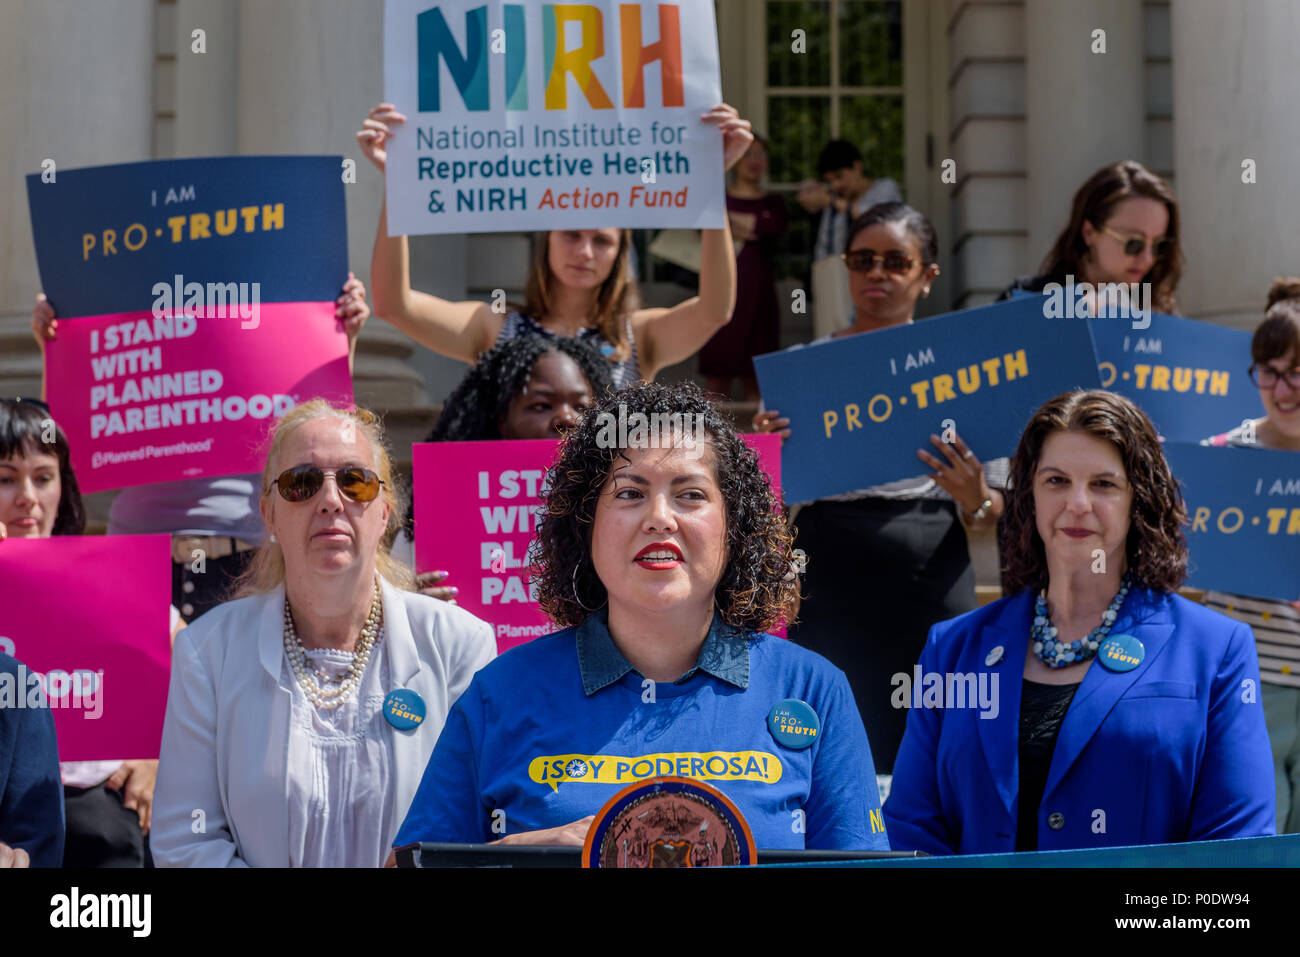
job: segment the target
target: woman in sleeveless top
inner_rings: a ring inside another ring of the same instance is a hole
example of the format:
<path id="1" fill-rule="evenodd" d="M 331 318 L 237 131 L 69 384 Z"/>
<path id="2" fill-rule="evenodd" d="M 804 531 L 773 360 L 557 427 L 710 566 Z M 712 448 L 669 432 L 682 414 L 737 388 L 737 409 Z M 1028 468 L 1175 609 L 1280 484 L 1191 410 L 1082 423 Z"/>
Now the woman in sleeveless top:
<path id="1" fill-rule="evenodd" d="M 386 212 L 381 211 L 372 261 L 372 290 L 376 313 L 430 350 L 471 363 L 495 344 L 526 332 L 588 338 L 610 358 L 615 386 L 622 387 L 640 379 L 652 380 L 658 371 L 691 357 L 730 319 L 736 296 L 736 264 L 729 227 L 702 231 L 699 295 L 670 308 L 637 308 L 636 285 L 628 270 L 631 230 L 615 228 L 558 230 L 536 234 L 523 307 L 507 312 L 497 302 L 451 301 L 411 289 L 407 237 L 387 235 Z M 406 120 L 392 104 L 382 103 L 372 109 L 356 137 L 363 151 L 381 171 L 385 170 L 387 141 Z M 750 126 L 733 108 L 722 103 L 701 118 L 723 133 L 724 170 L 737 163 L 753 139 Z"/>

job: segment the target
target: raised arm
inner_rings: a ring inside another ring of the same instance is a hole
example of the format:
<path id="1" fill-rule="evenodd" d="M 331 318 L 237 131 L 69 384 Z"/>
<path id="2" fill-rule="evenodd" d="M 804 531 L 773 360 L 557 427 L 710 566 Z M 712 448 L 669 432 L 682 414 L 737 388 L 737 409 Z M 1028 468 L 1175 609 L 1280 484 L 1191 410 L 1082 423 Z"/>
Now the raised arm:
<path id="1" fill-rule="evenodd" d="M 381 210 L 371 264 L 371 291 L 375 313 L 421 344 L 438 353 L 472 363 L 491 346 L 500 330 L 505 317 L 493 312 L 488 303 L 473 301 L 454 302 L 413 290 L 410 283 L 409 246 L 406 236 L 388 237 L 385 203 Z M 407 119 L 390 104 L 382 103 L 371 110 L 356 138 L 364 153 L 381 172 L 386 171 L 386 143 Z"/>
<path id="2" fill-rule="evenodd" d="M 640 310 L 632 316 L 633 333 L 636 338 L 642 374 L 649 381 L 660 370 L 684 360 L 697 352 L 730 319 L 736 296 L 736 262 L 729 222 L 724 216 L 722 229 L 702 231 L 699 295 L 671 308 Z M 703 121 L 716 125 L 723 135 L 724 172 L 740 160 L 753 140 L 749 121 L 742 119 L 733 107 L 721 103 L 703 117 Z"/>

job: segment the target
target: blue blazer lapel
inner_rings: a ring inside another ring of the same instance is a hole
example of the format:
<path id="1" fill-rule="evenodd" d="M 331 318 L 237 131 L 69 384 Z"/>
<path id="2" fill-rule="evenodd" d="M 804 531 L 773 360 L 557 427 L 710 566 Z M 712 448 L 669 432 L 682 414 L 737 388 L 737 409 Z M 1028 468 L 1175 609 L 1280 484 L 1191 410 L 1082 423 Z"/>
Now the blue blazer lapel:
<path id="1" fill-rule="evenodd" d="M 971 665 L 976 671 L 985 671 L 998 676 L 998 713 L 996 718 L 975 717 L 980 740 L 994 785 L 1009 815 L 1013 815 L 1018 791 L 1018 749 L 1019 715 L 1023 670 L 1033 609 L 1034 592 L 1027 589 L 1007 602 L 998 617 L 982 630 L 977 651 L 978 657 Z M 1000 645 L 1004 651 L 999 662 L 992 667 L 984 665 L 989 653 Z"/>
<path id="2" fill-rule="evenodd" d="M 1097 660 L 1092 663 L 1062 723 L 1044 793 L 1049 794 L 1064 777 L 1116 703 L 1149 669 L 1166 645 L 1173 633 L 1173 623 L 1166 596 L 1136 587 L 1126 599 L 1111 630 L 1112 635 L 1131 634 L 1143 643 L 1143 662 L 1129 672 L 1112 672 Z"/>

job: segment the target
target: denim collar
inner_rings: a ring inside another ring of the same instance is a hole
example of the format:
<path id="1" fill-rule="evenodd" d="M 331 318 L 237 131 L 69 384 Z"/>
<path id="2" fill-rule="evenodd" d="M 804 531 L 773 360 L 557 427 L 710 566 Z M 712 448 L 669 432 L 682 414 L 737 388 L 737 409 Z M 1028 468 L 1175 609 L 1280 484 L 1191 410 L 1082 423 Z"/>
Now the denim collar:
<path id="1" fill-rule="evenodd" d="M 604 607 L 591 614 L 575 629 L 579 665 L 584 691 L 588 696 L 616 682 L 635 669 L 617 648 L 608 630 L 608 608 Z M 749 678 L 749 643 L 743 632 L 724 623 L 716 611 L 708 634 L 701 648 L 696 664 L 673 683 L 680 684 L 690 679 L 698 671 L 703 671 L 742 690 L 747 689 Z"/>

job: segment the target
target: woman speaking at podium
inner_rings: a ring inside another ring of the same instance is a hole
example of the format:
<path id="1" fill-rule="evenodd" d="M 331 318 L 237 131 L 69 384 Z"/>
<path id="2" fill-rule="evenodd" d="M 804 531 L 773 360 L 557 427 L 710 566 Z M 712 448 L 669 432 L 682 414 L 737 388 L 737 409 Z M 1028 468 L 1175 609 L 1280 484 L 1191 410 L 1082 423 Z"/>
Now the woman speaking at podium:
<path id="1" fill-rule="evenodd" d="M 927 691 L 919 708 L 913 698 L 885 812 L 893 848 L 943 854 L 1075 849 L 1248 837 L 1275 834 L 1272 761 L 1259 689 L 1259 666 L 1250 628 L 1176 595 L 1187 570 L 1184 504 L 1149 420 L 1131 401 L 1109 391 L 1067 392 L 1047 402 L 1031 419 L 1012 460 L 1006 510 L 1000 530 L 1005 596 L 997 602 L 933 627 L 917 668 Z M 995 707 L 977 710 L 947 691 L 973 678 L 981 688 L 991 687 Z"/>
<path id="2" fill-rule="evenodd" d="M 639 780 L 669 774 L 706 780 L 726 794 L 748 821 L 758 848 L 888 849 L 868 741 L 844 674 L 818 655 L 766 633 L 786 615 L 797 591 L 789 533 L 756 457 L 694 386 L 641 385 L 602 400 L 566 438 L 548 477 L 549 495 L 538 526 L 533 576 L 541 606 L 565 629 L 510 650 L 481 671 L 452 710 L 394 846 L 423 841 L 582 844 L 595 812 L 621 789 Z M 772 716 L 793 713 L 809 733 L 791 734 Z M 630 427 L 612 427 L 623 416 Z"/>

